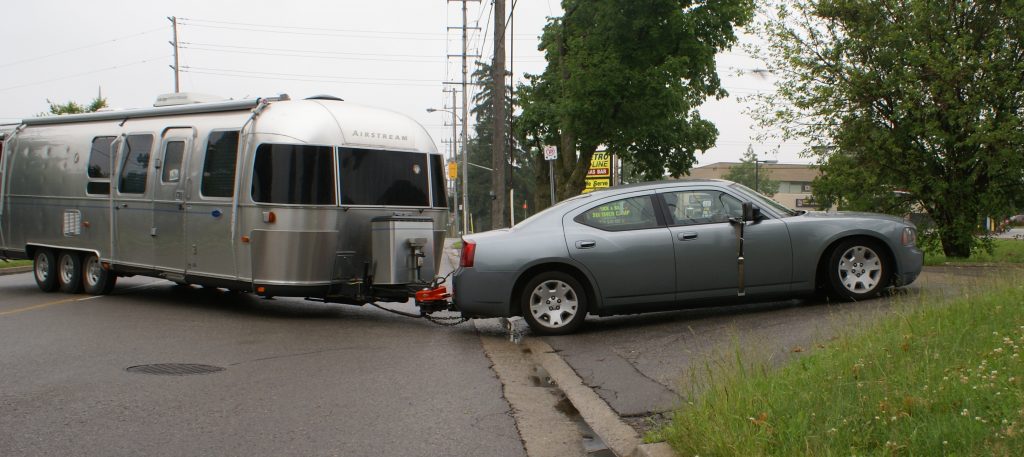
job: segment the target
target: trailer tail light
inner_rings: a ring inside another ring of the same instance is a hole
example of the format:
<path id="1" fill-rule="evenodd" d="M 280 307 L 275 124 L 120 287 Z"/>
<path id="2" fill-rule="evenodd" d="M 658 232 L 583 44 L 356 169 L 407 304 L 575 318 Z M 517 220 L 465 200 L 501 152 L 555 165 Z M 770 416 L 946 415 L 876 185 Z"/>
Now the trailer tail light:
<path id="1" fill-rule="evenodd" d="M 266 211 L 262 213 L 263 217 L 263 222 L 268 223 L 275 223 L 276 221 L 276 214 L 272 211 Z"/>
<path id="2" fill-rule="evenodd" d="M 463 240 L 463 245 L 460 256 L 460 267 L 473 267 L 475 258 L 476 243 L 472 241 L 467 240 Z"/>

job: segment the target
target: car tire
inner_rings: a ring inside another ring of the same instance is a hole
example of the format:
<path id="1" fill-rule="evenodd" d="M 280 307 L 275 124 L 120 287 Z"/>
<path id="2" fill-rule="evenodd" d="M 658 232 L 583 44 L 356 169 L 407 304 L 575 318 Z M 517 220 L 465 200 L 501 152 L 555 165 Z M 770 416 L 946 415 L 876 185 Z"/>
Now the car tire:
<path id="1" fill-rule="evenodd" d="M 522 314 L 534 333 L 542 335 L 561 335 L 575 332 L 583 323 L 587 313 L 587 298 L 583 286 L 571 275 L 556 271 L 542 272 L 530 279 L 525 285 L 520 298 L 520 302 Z"/>
<path id="2" fill-rule="evenodd" d="M 79 293 L 82 289 L 82 266 L 81 257 L 79 253 L 71 251 L 63 251 L 58 254 L 57 269 L 57 278 L 60 291 L 67 293 Z"/>
<path id="3" fill-rule="evenodd" d="M 45 292 L 52 292 L 57 290 L 59 286 L 57 279 L 57 262 L 53 251 L 49 249 L 41 248 L 37 249 L 33 257 L 33 267 L 34 277 L 38 287 Z"/>
<path id="4" fill-rule="evenodd" d="M 82 265 L 82 282 L 85 292 L 91 295 L 105 295 L 110 293 L 116 283 L 117 276 L 110 270 L 104 269 L 98 257 L 93 254 L 87 255 Z"/>
<path id="5" fill-rule="evenodd" d="M 882 245 L 876 241 L 865 239 L 851 239 L 840 243 L 831 251 L 827 266 L 830 296 L 840 300 L 854 301 L 872 298 L 878 295 L 888 287 L 890 282 L 892 265 L 886 251 Z"/>

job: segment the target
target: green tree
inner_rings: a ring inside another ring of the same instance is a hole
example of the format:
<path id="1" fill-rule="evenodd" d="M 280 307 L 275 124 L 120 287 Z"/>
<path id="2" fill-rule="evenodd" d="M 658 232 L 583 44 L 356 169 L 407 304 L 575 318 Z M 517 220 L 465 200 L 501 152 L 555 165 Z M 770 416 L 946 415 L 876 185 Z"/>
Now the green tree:
<path id="1" fill-rule="evenodd" d="M 738 165 L 732 166 L 724 176 L 725 179 L 739 183 L 756 190 L 769 197 L 774 195 L 778 192 L 779 186 L 779 182 L 770 179 L 770 172 L 764 167 L 757 164 L 758 159 L 752 148 L 748 148 Z"/>
<path id="2" fill-rule="evenodd" d="M 481 62 L 473 73 L 472 78 L 480 89 L 473 97 L 472 113 L 476 121 L 474 136 L 468 140 L 469 162 L 478 165 L 489 168 L 491 164 L 493 133 L 493 79 L 491 65 Z M 472 216 L 472 227 L 477 231 L 489 230 L 491 226 L 492 172 L 480 167 L 470 165 L 468 191 L 469 211 Z M 533 184 L 531 164 L 527 162 L 527 154 L 517 146 L 513 148 L 512 157 L 506 159 L 506 170 L 511 170 L 511 175 L 506 176 L 512 183 L 506 182 L 506 189 L 514 189 L 518 204 L 517 221 L 522 219 L 522 201 L 532 198 Z M 513 99 L 506 97 L 506 113 L 511 111 Z M 507 144 L 509 139 L 507 131 L 504 140 Z M 520 176 L 529 173 L 530 179 Z M 511 203 L 511 208 L 516 209 L 515 203 Z M 505 214 L 499 217 L 509 217 Z"/>
<path id="3" fill-rule="evenodd" d="M 51 115 L 76 114 L 94 112 L 100 109 L 108 107 L 107 99 L 101 96 L 98 96 L 87 105 L 81 105 L 77 102 L 71 101 L 61 104 L 54 103 L 48 99 L 49 113 L 41 113 L 40 116 Z"/>
<path id="4" fill-rule="evenodd" d="M 791 0 L 773 4 L 767 19 L 758 27 L 767 43 L 766 55 L 770 70 L 779 77 L 776 93 L 763 97 L 754 115 L 765 126 L 772 126 L 786 138 L 814 138 L 828 145 L 807 151 L 817 158 L 824 174 L 815 183 L 815 198 L 823 205 L 837 204 L 840 208 L 903 211 L 912 205 L 924 209 L 933 219 L 945 256 L 969 257 L 979 220 L 986 215 L 1003 215 L 1019 205 L 1024 172 L 1024 129 L 1022 123 L 1024 108 L 1024 2 L 963 0 Z"/>
<path id="5" fill-rule="evenodd" d="M 602 144 L 617 152 L 624 161 L 633 165 L 648 179 L 659 179 L 667 173 L 677 176 L 684 174 L 695 164 L 695 154 L 713 146 L 718 133 L 714 125 L 700 116 L 696 109 L 709 97 L 724 98 L 715 63 L 715 54 L 736 42 L 735 27 L 747 23 L 752 16 L 753 0 L 720 0 L 712 2 L 682 0 L 562 0 L 564 16 L 548 20 L 540 45 L 548 65 L 542 74 L 528 76 L 528 82 L 518 89 L 524 109 L 519 124 L 525 133 L 525 140 L 540 155 L 543 143 L 559 146 L 559 159 L 554 163 L 559 199 L 579 194 L 585 185 L 586 174 L 593 152 Z M 541 166 L 537 178 L 540 204 L 547 205 L 547 167 Z"/>

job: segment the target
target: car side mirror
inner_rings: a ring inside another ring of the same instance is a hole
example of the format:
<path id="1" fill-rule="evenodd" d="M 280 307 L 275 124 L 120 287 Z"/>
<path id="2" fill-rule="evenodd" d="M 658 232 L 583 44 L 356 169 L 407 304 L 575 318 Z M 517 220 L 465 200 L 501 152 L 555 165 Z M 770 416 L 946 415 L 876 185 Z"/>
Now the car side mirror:
<path id="1" fill-rule="evenodd" d="M 751 202 L 743 202 L 742 205 L 743 221 L 747 222 L 760 220 L 762 216 L 761 213 L 761 209 L 757 207 Z"/>

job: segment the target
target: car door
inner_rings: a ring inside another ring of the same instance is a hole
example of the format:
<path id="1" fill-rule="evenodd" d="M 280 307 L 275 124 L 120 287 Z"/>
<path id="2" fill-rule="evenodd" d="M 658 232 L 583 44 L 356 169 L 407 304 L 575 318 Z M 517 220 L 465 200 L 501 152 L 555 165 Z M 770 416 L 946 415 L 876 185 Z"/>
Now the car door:
<path id="1" fill-rule="evenodd" d="M 766 295 L 788 291 L 792 276 L 792 248 L 787 227 L 783 221 L 766 215 L 762 220 L 744 223 L 743 232 L 743 283 L 740 282 L 739 226 L 734 221 L 742 220 L 742 202 L 738 197 L 716 187 L 693 187 L 662 192 L 675 253 L 677 299 L 681 301 L 737 297 L 742 289 L 745 295 Z"/>
<path id="2" fill-rule="evenodd" d="M 656 208 L 652 192 L 621 197 L 611 198 L 568 213 L 563 220 L 565 236 L 570 256 L 585 267 L 596 280 L 595 289 L 601 294 L 604 307 L 639 311 L 649 304 L 670 304 L 674 301 L 675 263 L 670 234 Z"/>

